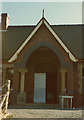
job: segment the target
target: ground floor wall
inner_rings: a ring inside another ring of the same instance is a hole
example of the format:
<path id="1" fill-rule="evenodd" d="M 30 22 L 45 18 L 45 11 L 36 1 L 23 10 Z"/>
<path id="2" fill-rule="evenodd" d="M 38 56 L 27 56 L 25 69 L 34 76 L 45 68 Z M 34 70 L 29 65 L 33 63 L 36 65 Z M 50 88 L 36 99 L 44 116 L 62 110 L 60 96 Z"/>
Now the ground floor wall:
<path id="1" fill-rule="evenodd" d="M 55 72 L 45 72 L 46 74 L 46 84 L 47 82 L 46 91 L 46 95 L 47 97 L 49 92 L 50 93 L 54 96 L 51 100 L 46 97 L 46 103 L 55 104 L 53 103 L 58 104 L 59 104 L 59 97 L 60 93 L 62 96 L 63 94 L 63 92 L 65 92 L 64 95 L 65 94 L 68 95 L 72 95 L 74 96 L 73 101 L 73 106 L 74 108 L 78 108 L 82 107 L 83 99 L 82 88 L 81 71 L 81 67 L 80 67 L 81 65 L 74 64 L 73 67 L 74 68 L 62 68 L 60 67 L 59 71 Z M 13 106 L 18 104 L 18 100 L 18 96 L 22 89 L 23 91 L 24 89 L 25 94 L 24 95 L 25 96 L 26 93 L 26 97 L 25 102 L 24 99 L 23 94 L 22 93 L 21 99 L 19 99 L 23 101 L 23 103 L 20 103 L 24 105 L 26 101 L 26 103 L 34 103 L 34 69 L 30 67 L 32 70 L 33 71 L 29 73 L 27 69 L 25 68 L 20 68 L 8 67 L 5 72 L 5 76 L 2 76 L 3 80 L 5 77 L 4 84 L 5 84 L 7 79 L 10 79 L 11 81 L 11 88 L 13 89 L 10 94 L 9 104 Z M 10 72 L 10 70 L 11 70 L 13 69 L 14 73 Z M 35 73 L 39 73 L 41 72 L 35 71 Z M 20 80 L 24 79 L 24 83 Z M 65 91 L 62 91 L 65 90 L 65 87 L 67 91 L 66 92 Z M 51 92 L 53 91 L 54 93 Z M 64 83 L 63 81 L 64 79 Z"/>
<path id="2" fill-rule="evenodd" d="M 47 85 L 49 81 L 50 82 L 49 85 L 51 86 L 46 85 L 49 87 L 47 88 L 46 86 L 46 101 L 45 103 L 55 104 L 59 104 L 59 95 L 62 94 L 62 88 L 63 90 L 62 86 L 61 75 L 59 72 L 59 76 L 60 76 L 57 82 L 56 80 L 54 83 L 54 78 L 52 82 L 51 79 L 52 75 L 55 79 L 56 75 L 56 73 L 50 73 L 52 74 L 46 73 L 46 82 L 48 79 Z M 82 107 L 82 94 L 79 93 L 79 83 L 77 81 L 77 74 L 73 73 L 75 74 L 74 77 L 75 79 L 71 82 L 67 81 L 70 82 L 66 85 L 68 85 L 67 88 L 67 93 L 64 93 L 68 95 L 72 95 L 74 96 L 73 101 L 73 107 L 75 108 L 80 107 L 78 108 Z M 25 78 L 27 79 L 25 79 L 24 90 L 26 94 L 26 103 L 34 103 L 34 74 L 29 75 L 32 76 L 27 78 L 32 78 L 32 80 L 30 79 Z M 19 92 L 20 94 L 21 82 L 21 76 L 19 72 L 15 72 L 17 73 L 14 78 L 15 78 L 12 86 L 13 88 L 12 94 L 10 96 L 10 105 L 18 104 L 17 103 L 17 99 Z M 48 98 L 48 93 L 52 93 L 50 94 L 54 96 L 51 100 L 51 98 Z M 18 81 L 17 77 L 18 75 L 19 79 Z M 72 88 L 72 84 L 73 82 L 73 86 Z M 69 73 L 68 74 L 71 72 L 69 70 Z M 24 101 L 23 106 L 25 103 Z M 71 76 L 73 75 L 68 75 L 70 76 Z M 70 77 L 69 80 L 71 80 Z M 76 72 L 78 71 L 73 71 Z M 51 92 L 53 91 L 54 93 Z M 52 85 L 53 83 L 53 87 Z"/>

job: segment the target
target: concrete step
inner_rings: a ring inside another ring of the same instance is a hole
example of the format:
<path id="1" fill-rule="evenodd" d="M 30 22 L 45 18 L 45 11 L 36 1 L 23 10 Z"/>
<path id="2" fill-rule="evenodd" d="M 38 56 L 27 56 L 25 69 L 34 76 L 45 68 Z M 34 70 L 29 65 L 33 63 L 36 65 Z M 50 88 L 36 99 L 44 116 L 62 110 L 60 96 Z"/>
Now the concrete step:
<path id="1" fill-rule="evenodd" d="M 35 109 L 35 108 L 38 109 L 36 108 L 41 109 L 58 109 L 59 108 L 59 104 L 48 104 L 36 103 L 37 104 L 33 103 L 27 103 L 23 105 L 11 106 L 8 108 L 27 108 L 32 109 L 30 108 Z"/>

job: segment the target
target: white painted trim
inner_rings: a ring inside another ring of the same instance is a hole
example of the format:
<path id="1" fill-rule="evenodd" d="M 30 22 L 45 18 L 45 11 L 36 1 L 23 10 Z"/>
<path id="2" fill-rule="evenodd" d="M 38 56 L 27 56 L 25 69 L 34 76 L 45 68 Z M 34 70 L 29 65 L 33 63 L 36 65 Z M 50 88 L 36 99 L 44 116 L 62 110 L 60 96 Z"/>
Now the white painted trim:
<path id="1" fill-rule="evenodd" d="M 69 55 L 70 59 L 75 62 L 79 61 L 74 57 L 70 51 L 65 45 L 62 41 L 58 36 L 56 33 L 57 32 L 54 32 L 52 28 L 51 28 L 49 24 L 48 26 L 48 24 L 44 19 L 44 23 L 49 30 L 53 35 L 59 43 Z"/>
<path id="2" fill-rule="evenodd" d="M 78 60 L 78 59 L 75 58 L 75 57 L 65 45 L 55 32 L 53 30 L 50 26 L 46 21 L 44 18 L 44 23 L 49 30 L 59 43 L 69 55 L 70 59 L 75 62 L 79 61 Z M 43 23 L 43 19 L 41 19 L 41 21 L 39 23 L 28 37 L 20 47 L 16 52 L 8 61 L 8 62 L 12 62 L 16 60 L 18 55 L 28 42 L 39 28 L 42 24 Z"/>
<path id="3" fill-rule="evenodd" d="M 24 42 L 16 52 L 8 61 L 8 62 L 12 62 L 17 59 L 18 54 L 19 54 L 24 47 L 32 37 L 42 24 L 42 19 L 40 22 L 35 28 L 32 32 Z"/>

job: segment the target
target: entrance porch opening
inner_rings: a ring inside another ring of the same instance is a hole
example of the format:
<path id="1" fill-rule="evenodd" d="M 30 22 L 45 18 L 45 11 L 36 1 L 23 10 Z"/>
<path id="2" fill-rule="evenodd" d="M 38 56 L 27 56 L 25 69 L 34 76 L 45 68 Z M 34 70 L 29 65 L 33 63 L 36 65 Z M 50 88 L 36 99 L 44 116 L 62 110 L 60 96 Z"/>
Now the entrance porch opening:
<path id="1" fill-rule="evenodd" d="M 25 102 L 30 103 L 42 103 L 53 104 L 57 104 L 58 102 L 59 96 L 61 89 L 61 79 L 59 74 L 61 73 L 59 73 L 60 67 L 60 63 L 58 58 L 56 54 L 50 49 L 46 47 L 41 47 L 37 49 L 30 55 L 30 57 L 28 59 L 26 66 L 28 68 L 28 72 L 26 73 L 25 84 L 25 90 L 27 97 L 27 101 Z"/>

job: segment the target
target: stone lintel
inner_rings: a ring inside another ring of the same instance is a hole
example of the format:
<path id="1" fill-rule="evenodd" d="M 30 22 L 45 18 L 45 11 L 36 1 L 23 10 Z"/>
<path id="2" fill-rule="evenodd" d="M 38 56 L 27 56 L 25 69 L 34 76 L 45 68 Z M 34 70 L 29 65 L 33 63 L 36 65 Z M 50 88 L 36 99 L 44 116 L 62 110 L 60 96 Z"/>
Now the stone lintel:
<path id="1" fill-rule="evenodd" d="M 0 68 L 6 69 L 7 68 L 14 68 L 14 64 L 2 64 L 1 63 Z"/>

